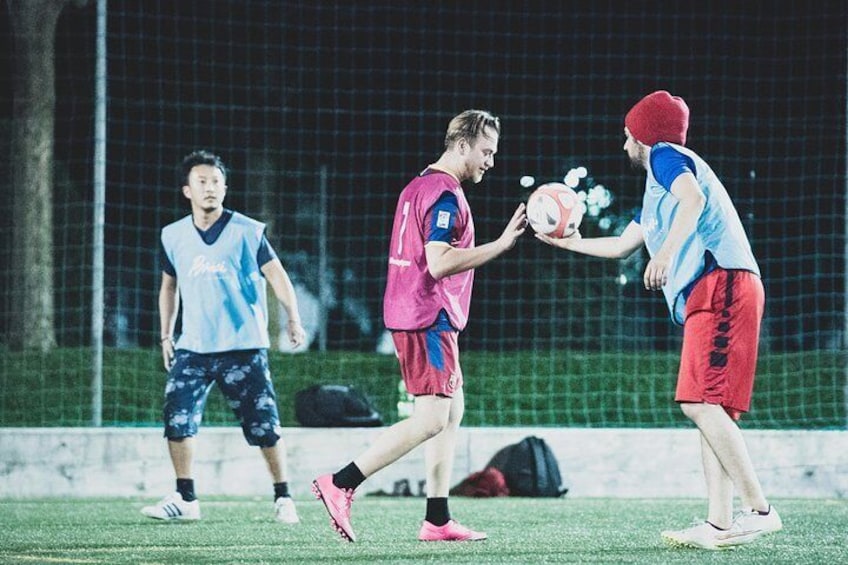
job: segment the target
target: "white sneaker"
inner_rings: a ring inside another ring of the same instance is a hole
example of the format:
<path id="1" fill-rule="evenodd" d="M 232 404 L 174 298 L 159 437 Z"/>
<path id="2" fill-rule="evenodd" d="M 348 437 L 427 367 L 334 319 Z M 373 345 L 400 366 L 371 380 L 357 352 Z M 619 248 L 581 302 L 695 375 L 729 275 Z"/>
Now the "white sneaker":
<path id="1" fill-rule="evenodd" d="M 781 518 L 775 509 L 769 505 L 769 510 L 767 514 L 762 514 L 750 508 L 743 509 L 734 518 L 733 524 L 727 536 L 719 542 L 719 547 L 728 547 L 750 543 L 759 537 L 763 535 L 779 531 L 783 527 Z"/>
<path id="2" fill-rule="evenodd" d="M 199 505 L 199 501 L 196 499 L 190 502 L 184 501 L 177 491 L 166 496 L 154 505 L 143 507 L 140 512 L 147 517 L 162 520 L 198 520 L 201 518 Z"/>
<path id="3" fill-rule="evenodd" d="M 722 549 L 723 546 L 718 545 L 722 535 L 727 534 L 731 530 L 720 530 L 708 522 L 704 521 L 686 529 L 673 531 L 670 530 L 661 532 L 661 536 L 666 543 L 674 547 L 687 547 L 714 550 Z"/>
<path id="4" fill-rule="evenodd" d="M 275 513 L 275 517 L 277 521 L 288 524 L 294 524 L 300 521 L 299 517 L 297 513 L 293 499 L 289 497 L 278 497 L 274 503 Z"/>

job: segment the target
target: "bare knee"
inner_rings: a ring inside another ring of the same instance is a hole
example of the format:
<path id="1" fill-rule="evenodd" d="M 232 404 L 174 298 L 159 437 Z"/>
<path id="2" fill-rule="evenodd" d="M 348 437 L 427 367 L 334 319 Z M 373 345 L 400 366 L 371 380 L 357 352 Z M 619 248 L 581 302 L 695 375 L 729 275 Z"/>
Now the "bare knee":
<path id="1" fill-rule="evenodd" d="M 415 421 L 420 432 L 425 440 L 434 437 L 443 431 L 448 425 L 448 417 L 446 414 L 422 413 L 414 414 L 411 419 Z"/>
<path id="2" fill-rule="evenodd" d="M 447 418 L 429 418 L 425 423 L 422 429 L 423 429 L 424 433 L 428 439 L 433 437 L 437 435 L 443 431 L 448 425 Z"/>
<path id="3" fill-rule="evenodd" d="M 415 402 L 413 413 L 410 419 L 415 423 L 416 427 L 425 440 L 434 437 L 446 429 L 451 423 L 451 399 L 435 396 L 417 396 Z"/>

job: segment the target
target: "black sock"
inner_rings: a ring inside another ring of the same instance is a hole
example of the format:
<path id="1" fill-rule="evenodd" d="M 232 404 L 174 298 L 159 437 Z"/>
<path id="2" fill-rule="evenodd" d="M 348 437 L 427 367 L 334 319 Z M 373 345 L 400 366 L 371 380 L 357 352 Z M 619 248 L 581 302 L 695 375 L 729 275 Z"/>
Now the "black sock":
<path id="1" fill-rule="evenodd" d="M 444 526 L 450 519 L 450 515 L 448 507 L 448 498 L 440 498 L 427 498 L 426 515 L 425 520 L 436 526 Z"/>
<path id="2" fill-rule="evenodd" d="M 274 493 L 274 498 L 275 502 L 278 498 L 285 497 L 291 497 L 288 488 L 288 483 L 284 481 L 285 482 L 273 483 Z"/>
<path id="3" fill-rule="evenodd" d="M 194 488 L 194 483 L 193 479 L 182 479 L 178 478 L 176 481 L 176 490 L 181 496 L 184 501 L 189 502 L 196 500 Z"/>
<path id="4" fill-rule="evenodd" d="M 333 475 L 333 483 L 337 488 L 350 489 L 356 489 L 365 479 L 365 477 L 355 463 L 351 462 L 345 467 Z"/>

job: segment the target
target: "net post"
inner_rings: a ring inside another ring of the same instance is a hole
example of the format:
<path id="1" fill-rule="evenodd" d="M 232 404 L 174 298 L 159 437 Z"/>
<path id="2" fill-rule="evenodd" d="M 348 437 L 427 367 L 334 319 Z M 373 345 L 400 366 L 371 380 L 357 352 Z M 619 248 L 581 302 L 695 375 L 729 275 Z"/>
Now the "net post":
<path id="1" fill-rule="evenodd" d="M 327 231 L 328 197 L 327 193 L 328 183 L 328 173 L 326 165 L 321 165 L 319 172 L 319 214 L 318 255 L 319 271 L 318 275 L 319 283 L 319 303 L 321 307 L 319 331 L 318 337 L 319 341 L 319 351 L 327 351 L 327 322 L 326 299 L 329 294 L 327 270 L 328 266 L 328 235 Z"/>
<path id="2" fill-rule="evenodd" d="M 95 95 L 94 138 L 94 184 L 92 278 L 92 317 L 91 332 L 93 353 L 92 358 L 91 391 L 91 424 L 95 427 L 102 426 L 103 369 L 104 287 L 104 240 L 105 218 L 105 174 L 106 122 L 106 0 L 98 0 L 97 5 Z"/>
<path id="3" fill-rule="evenodd" d="M 843 357 L 848 351 L 848 268 L 842 270 L 844 274 L 843 299 L 844 321 L 842 336 L 843 345 L 842 350 Z M 844 427 L 848 430 L 848 364 L 845 364 L 844 370 L 845 374 L 844 376 L 845 382 L 843 390 L 843 396 L 845 420 Z M 844 237 L 844 264 L 848 266 L 848 197 L 844 199 L 845 207 L 845 220 L 843 224 L 845 228 Z M 848 174 L 844 180 L 846 189 L 845 194 L 848 195 Z M 845 135 L 848 141 L 848 127 L 846 127 Z M 848 111 L 848 98 L 846 98 L 846 111 Z M 848 159 L 848 146 L 846 149 L 846 159 Z M 846 80 L 846 86 L 848 86 L 848 77 Z"/>

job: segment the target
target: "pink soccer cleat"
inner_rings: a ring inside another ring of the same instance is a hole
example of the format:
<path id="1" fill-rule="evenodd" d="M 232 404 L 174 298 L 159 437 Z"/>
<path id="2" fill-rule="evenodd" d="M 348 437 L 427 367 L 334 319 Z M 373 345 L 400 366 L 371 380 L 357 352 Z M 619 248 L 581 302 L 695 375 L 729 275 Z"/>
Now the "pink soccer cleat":
<path id="1" fill-rule="evenodd" d="M 329 514 L 331 526 L 340 534 L 342 538 L 353 543 L 356 539 L 350 522 L 351 504 L 353 500 L 354 490 L 337 488 L 333 483 L 331 474 L 326 474 L 315 479 L 312 484 L 312 493 L 323 502 Z"/>
<path id="2" fill-rule="evenodd" d="M 422 525 L 418 539 L 421 541 L 476 541 L 488 539 L 486 533 L 474 531 L 463 526 L 454 520 L 450 520 L 444 526 L 436 526 L 425 520 Z"/>

